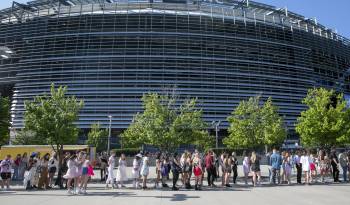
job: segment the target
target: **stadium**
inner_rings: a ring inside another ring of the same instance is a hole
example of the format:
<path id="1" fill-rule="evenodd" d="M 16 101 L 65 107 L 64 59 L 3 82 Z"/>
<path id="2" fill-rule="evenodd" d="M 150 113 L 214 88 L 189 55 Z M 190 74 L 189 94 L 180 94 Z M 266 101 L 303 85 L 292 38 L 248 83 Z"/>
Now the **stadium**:
<path id="1" fill-rule="evenodd" d="M 110 122 L 108 116 L 112 116 L 111 125 L 114 136 L 128 127 L 136 113 L 142 111 L 141 98 L 144 93 L 153 92 L 175 94 L 181 101 L 193 97 L 198 98 L 200 107 L 204 110 L 204 118 L 208 123 L 220 121 L 220 137 L 224 136 L 228 125 L 226 119 L 241 100 L 260 94 L 266 99 L 271 96 L 280 109 L 280 113 L 285 119 L 291 141 L 297 137 L 294 133 L 294 124 L 301 111 L 305 108 L 301 103 L 308 89 L 321 86 L 335 89 L 350 95 L 349 79 L 350 61 L 350 41 L 319 23 L 315 18 L 310 19 L 290 11 L 286 8 L 279 8 L 253 1 L 243 0 L 36 0 L 23 4 L 13 2 L 12 7 L 0 11 L 0 91 L 3 95 L 12 97 L 12 130 L 23 128 L 24 101 L 48 92 L 52 82 L 58 85 L 68 85 L 69 95 L 74 95 L 86 102 L 80 114 L 78 127 L 87 130 L 92 123 L 99 122 L 106 128 Z"/>

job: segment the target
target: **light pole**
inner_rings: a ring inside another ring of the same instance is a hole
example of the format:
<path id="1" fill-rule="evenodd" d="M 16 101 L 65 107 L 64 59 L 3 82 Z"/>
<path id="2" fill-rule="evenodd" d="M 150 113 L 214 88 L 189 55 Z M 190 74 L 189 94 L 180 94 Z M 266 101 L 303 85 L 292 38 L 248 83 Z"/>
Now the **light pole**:
<path id="1" fill-rule="evenodd" d="M 221 123 L 221 121 L 214 121 L 213 120 L 212 125 L 215 126 L 216 140 L 216 149 L 218 149 L 218 136 L 219 126 Z"/>
<path id="2" fill-rule="evenodd" d="M 109 131 L 108 140 L 107 149 L 107 153 L 110 154 L 110 146 L 111 132 L 112 117 L 111 115 L 108 116 L 109 120 Z"/>

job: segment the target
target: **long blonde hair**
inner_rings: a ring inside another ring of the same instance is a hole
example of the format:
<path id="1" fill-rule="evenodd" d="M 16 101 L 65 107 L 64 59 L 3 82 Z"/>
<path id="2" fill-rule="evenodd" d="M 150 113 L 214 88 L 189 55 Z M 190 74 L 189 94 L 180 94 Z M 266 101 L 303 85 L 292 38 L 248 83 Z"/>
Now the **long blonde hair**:
<path id="1" fill-rule="evenodd" d="M 253 151 L 251 155 L 251 161 L 254 163 L 256 161 L 257 157 L 256 153 Z"/>

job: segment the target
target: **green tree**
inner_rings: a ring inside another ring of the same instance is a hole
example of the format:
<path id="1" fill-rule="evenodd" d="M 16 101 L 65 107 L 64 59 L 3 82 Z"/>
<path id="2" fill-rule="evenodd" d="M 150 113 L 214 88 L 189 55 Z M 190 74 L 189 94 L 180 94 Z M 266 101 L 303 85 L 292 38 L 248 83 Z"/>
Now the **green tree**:
<path id="1" fill-rule="evenodd" d="M 0 146 L 1 146 L 8 143 L 9 139 L 9 135 L 10 117 L 10 103 L 9 98 L 5 97 L 2 97 L 0 94 Z"/>
<path id="2" fill-rule="evenodd" d="M 174 97 L 162 96 L 154 93 L 145 95 L 142 97 L 144 112 L 140 114 L 135 115 L 133 123 L 129 127 L 122 135 L 124 141 L 128 146 L 135 147 L 139 147 L 142 145 L 152 145 L 157 147 L 164 151 L 171 151 L 183 144 L 193 144 L 202 147 L 211 146 L 212 139 L 206 130 L 208 125 L 202 120 L 202 110 L 196 108 L 196 100 L 192 99 L 185 102 L 180 106 L 176 106 L 176 100 Z"/>
<path id="3" fill-rule="evenodd" d="M 92 146 L 96 147 L 96 150 L 99 151 L 105 150 L 107 146 L 108 130 L 106 129 L 101 129 L 101 128 L 99 123 L 95 123 L 91 125 L 90 132 L 88 133 L 88 137 L 87 144 Z"/>
<path id="4" fill-rule="evenodd" d="M 25 101 L 25 126 L 24 130 L 34 132 L 37 139 L 40 139 L 47 144 L 51 145 L 57 152 L 59 157 L 59 168 L 62 164 L 63 152 L 63 145 L 76 143 L 79 131 L 74 122 L 78 120 L 78 114 L 83 105 L 83 101 L 78 101 L 75 96 L 66 96 L 67 88 L 61 86 L 56 90 L 53 83 L 51 86 L 51 92 L 49 96 L 45 95 L 35 97 L 33 101 Z"/>
<path id="5" fill-rule="evenodd" d="M 261 103 L 261 96 L 255 96 L 257 97 L 252 97 L 247 101 L 241 101 L 239 105 L 235 109 L 229 117 L 227 118 L 230 124 L 229 129 L 228 127 L 229 136 L 222 141 L 228 147 L 233 149 L 242 148 L 259 148 L 265 145 L 270 146 L 281 145 L 286 138 L 286 131 L 282 117 L 279 116 L 278 112 L 278 108 L 272 104 L 272 100 L 270 97 L 265 103 Z"/>
<path id="6" fill-rule="evenodd" d="M 32 130 L 28 130 L 22 129 L 24 130 L 17 131 L 15 139 L 11 142 L 15 145 L 40 145 L 47 144 L 45 139 L 41 139 L 36 136 L 35 132 L 31 131 Z"/>
<path id="7" fill-rule="evenodd" d="M 339 146 L 347 144 L 350 142 L 350 110 L 347 109 L 346 102 L 343 97 L 343 94 L 338 94 L 333 90 L 328 90 L 324 88 L 316 88 L 308 90 L 308 93 L 303 102 L 308 108 L 307 110 L 303 111 L 297 121 L 296 130 L 300 136 L 302 145 L 306 147 L 320 147 L 329 148 L 333 146 Z"/>

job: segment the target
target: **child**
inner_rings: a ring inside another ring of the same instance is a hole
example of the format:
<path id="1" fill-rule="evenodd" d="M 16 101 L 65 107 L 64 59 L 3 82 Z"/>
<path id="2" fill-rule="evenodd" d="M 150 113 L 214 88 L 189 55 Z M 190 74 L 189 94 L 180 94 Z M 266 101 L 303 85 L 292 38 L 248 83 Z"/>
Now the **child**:
<path id="1" fill-rule="evenodd" d="M 119 182 L 121 186 L 122 187 L 124 188 L 123 182 L 127 181 L 128 180 L 127 178 L 126 169 L 127 167 L 126 158 L 124 154 L 121 154 L 121 156 L 119 160 L 119 164 L 118 168 L 117 175 L 116 179 L 117 183 Z"/>

